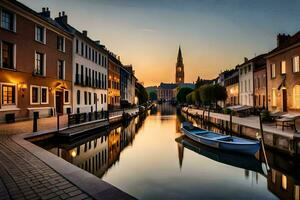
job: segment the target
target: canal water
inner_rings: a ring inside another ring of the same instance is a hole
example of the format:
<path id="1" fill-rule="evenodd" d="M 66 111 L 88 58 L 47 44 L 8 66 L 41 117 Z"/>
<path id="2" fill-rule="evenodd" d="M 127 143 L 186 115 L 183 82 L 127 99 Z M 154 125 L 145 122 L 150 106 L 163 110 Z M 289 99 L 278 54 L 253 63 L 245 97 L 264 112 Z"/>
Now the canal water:
<path id="1" fill-rule="evenodd" d="M 103 131 L 84 138 L 75 140 L 71 142 L 64 142 L 56 138 L 36 143 L 56 155 L 77 166 L 89 172 L 94 174 L 100 178 L 139 199 L 241 199 L 299 199 L 300 195 L 298 166 L 296 161 L 268 150 L 267 154 L 271 169 L 268 173 L 265 169 L 265 164 L 260 161 L 260 152 L 255 156 L 245 156 L 223 152 L 196 144 L 183 136 L 180 130 L 180 123 L 185 117 L 176 113 L 176 108 L 166 104 L 162 104 L 145 115 L 135 118 L 128 124 L 114 127 L 108 131 Z"/>

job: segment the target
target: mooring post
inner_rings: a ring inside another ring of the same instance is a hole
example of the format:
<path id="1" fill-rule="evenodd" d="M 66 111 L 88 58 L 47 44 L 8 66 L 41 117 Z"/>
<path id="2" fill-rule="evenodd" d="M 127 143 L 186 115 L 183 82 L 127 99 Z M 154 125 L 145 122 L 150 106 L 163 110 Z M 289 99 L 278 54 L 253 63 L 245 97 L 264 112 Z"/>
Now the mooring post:
<path id="1" fill-rule="evenodd" d="M 230 135 L 232 135 L 232 111 L 230 111 Z"/>
<path id="2" fill-rule="evenodd" d="M 33 112 L 33 132 L 37 132 L 37 125 L 38 117 L 39 113 L 37 112 Z"/>
<path id="3" fill-rule="evenodd" d="M 265 150 L 264 143 L 264 138 L 263 125 L 261 117 L 261 114 L 259 114 L 260 131 L 261 133 L 261 139 L 262 145 L 261 143 L 262 148 L 266 163 L 267 169 L 268 170 L 270 169 L 269 166 Z"/>

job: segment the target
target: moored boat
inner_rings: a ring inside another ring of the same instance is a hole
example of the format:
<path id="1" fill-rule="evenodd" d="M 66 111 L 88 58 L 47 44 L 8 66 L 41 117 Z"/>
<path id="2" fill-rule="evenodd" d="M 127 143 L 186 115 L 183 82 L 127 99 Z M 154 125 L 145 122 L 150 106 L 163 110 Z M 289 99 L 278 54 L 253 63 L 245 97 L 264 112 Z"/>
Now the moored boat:
<path id="1" fill-rule="evenodd" d="M 252 155 L 256 153 L 260 148 L 260 142 L 258 141 L 251 140 L 233 136 L 225 135 L 217 133 L 196 127 L 189 123 L 185 122 L 182 125 L 182 130 L 187 137 L 195 141 L 208 146 L 219 149 L 229 151 L 240 153 L 248 154 Z"/>

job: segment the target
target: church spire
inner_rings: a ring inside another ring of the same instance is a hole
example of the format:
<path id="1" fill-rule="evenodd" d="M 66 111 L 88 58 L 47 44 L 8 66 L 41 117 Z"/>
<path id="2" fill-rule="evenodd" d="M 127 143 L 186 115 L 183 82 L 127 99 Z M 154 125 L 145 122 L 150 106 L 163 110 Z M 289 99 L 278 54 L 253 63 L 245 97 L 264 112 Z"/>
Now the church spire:
<path id="1" fill-rule="evenodd" d="M 176 69 L 176 73 L 175 80 L 176 84 L 183 83 L 184 83 L 184 67 L 182 54 L 181 47 L 179 44 L 178 56 L 177 57 Z"/>

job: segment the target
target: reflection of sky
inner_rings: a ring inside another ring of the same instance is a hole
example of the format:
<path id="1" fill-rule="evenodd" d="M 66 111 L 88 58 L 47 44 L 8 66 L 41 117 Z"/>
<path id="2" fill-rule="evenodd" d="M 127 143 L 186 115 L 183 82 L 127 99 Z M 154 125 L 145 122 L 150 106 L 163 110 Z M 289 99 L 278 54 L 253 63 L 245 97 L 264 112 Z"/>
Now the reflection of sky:
<path id="1" fill-rule="evenodd" d="M 132 63 L 135 67 L 138 78 L 147 85 L 157 84 L 163 81 L 174 82 L 174 68 L 176 60 L 178 45 L 182 44 L 184 61 L 186 68 L 186 81 L 194 81 L 198 75 L 213 79 L 220 70 L 234 66 L 242 61 L 245 56 L 250 58 L 257 54 L 270 50 L 275 47 L 276 41 L 275 35 L 279 32 L 293 33 L 299 30 L 299 23 L 300 15 L 299 11 L 300 1 L 292 0 L 285 2 L 278 0 L 254 0 L 250 1 L 236 0 L 154 0 L 150 1 L 132 0 L 91 0 L 87 1 L 75 0 L 19 0 L 36 10 L 40 10 L 44 6 L 49 7 L 53 12 L 52 16 L 57 16 L 58 11 L 65 10 L 69 17 L 69 21 L 80 30 L 87 29 L 94 40 L 99 39 L 110 49 L 121 56 L 124 63 Z"/>
<path id="2" fill-rule="evenodd" d="M 176 118 L 171 118 L 162 122 L 159 115 L 150 115 L 146 120 L 143 126 L 139 131 L 135 138 L 134 145 L 122 152 L 120 158 L 120 162 L 106 173 L 103 179 L 108 182 L 133 195 L 139 199 L 197 199 L 201 198 L 210 199 L 218 198 L 239 199 L 273 199 L 274 197 L 267 189 L 267 180 L 262 176 L 258 174 L 258 184 L 256 182 L 255 172 L 250 172 L 250 177 L 245 177 L 245 170 L 216 162 L 184 148 L 184 157 L 182 167 L 180 170 L 178 159 L 178 146 L 174 139 L 179 136 L 176 134 Z"/>

